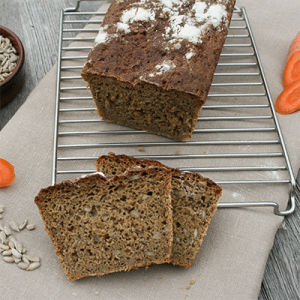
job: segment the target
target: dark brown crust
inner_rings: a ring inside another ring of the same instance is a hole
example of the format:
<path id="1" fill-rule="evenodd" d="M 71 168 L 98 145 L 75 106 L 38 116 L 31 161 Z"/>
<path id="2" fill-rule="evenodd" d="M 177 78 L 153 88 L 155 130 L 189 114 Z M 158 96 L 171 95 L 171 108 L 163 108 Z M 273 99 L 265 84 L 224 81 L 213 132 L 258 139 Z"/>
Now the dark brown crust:
<path id="1" fill-rule="evenodd" d="M 201 43 L 194 44 L 184 39 L 180 42 L 181 46 L 179 49 L 169 47 L 169 50 L 165 50 L 166 46 L 166 40 L 162 36 L 166 27 L 169 26 L 169 20 L 158 17 L 162 12 L 161 8 L 156 11 L 156 20 L 148 22 L 144 27 L 137 26 L 137 30 L 125 35 L 120 33 L 118 38 L 113 38 L 108 42 L 96 45 L 89 55 L 85 66 L 82 71 L 82 75 L 86 81 L 90 74 L 108 77 L 135 85 L 145 83 L 140 77 L 151 71 L 160 62 L 167 60 L 173 61 L 176 67 L 172 72 L 166 72 L 159 76 L 155 76 L 151 81 L 148 79 L 144 81 L 167 90 L 173 90 L 197 96 L 205 100 L 211 83 L 228 30 L 225 24 L 222 22 L 217 30 L 211 24 L 210 29 L 203 38 Z M 137 1 L 133 0 L 128 0 L 124 1 L 113 1 L 103 21 L 102 27 L 109 25 L 107 32 L 113 34 L 115 31 L 112 25 L 118 23 L 123 12 L 131 7 Z M 235 0 L 227 0 L 225 5 L 228 13 L 228 19 L 230 23 Z M 194 0 L 189 0 L 182 10 L 182 14 L 190 11 L 195 2 Z M 192 48 L 195 53 L 190 59 L 188 65 L 183 58 L 185 54 Z M 215 1 L 206 1 L 211 4 L 218 3 Z"/>
<path id="2" fill-rule="evenodd" d="M 100 168 L 99 170 L 100 163 L 102 165 L 103 161 L 112 160 L 118 163 L 122 162 L 123 164 L 127 161 L 128 166 L 135 165 L 136 165 L 142 168 L 148 168 L 152 166 L 159 167 L 167 168 L 168 169 L 172 172 L 172 176 L 179 176 L 184 177 L 186 176 L 190 178 L 197 178 L 207 182 L 209 186 L 210 185 L 216 187 L 216 193 L 221 195 L 222 191 L 222 188 L 213 181 L 211 179 L 204 177 L 198 173 L 188 172 L 184 172 L 174 168 L 171 168 L 165 165 L 158 161 L 149 159 L 141 159 L 143 160 L 130 156 L 128 156 L 124 154 L 120 154 L 116 155 L 115 153 L 109 151 L 108 155 L 103 155 L 98 158 L 95 164 L 97 172 L 102 172 Z"/>
<path id="3" fill-rule="evenodd" d="M 194 129 L 200 111 L 206 100 L 227 33 L 232 14 L 234 8 L 235 0 L 225 0 L 221 1 L 211 0 L 205 1 L 209 6 L 220 2 L 226 7 L 227 15 L 227 23 L 222 21 L 216 28 L 211 24 L 207 25 L 206 33 L 201 38 L 201 42 L 196 43 L 184 38 L 174 42 L 172 36 L 165 36 L 166 28 L 170 27 L 171 22 L 169 16 L 162 11 L 161 2 L 157 0 L 146 2 L 145 8 L 155 11 L 155 20 L 130 23 L 130 33 L 125 33 L 116 29 L 123 13 L 133 7 L 137 7 L 136 0 L 126 0 L 124 1 L 113 1 L 104 19 L 102 26 L 111 37 L 107 42 L 96 44 L 89 55 L 81 74 L 84 80 L 88 82 L 100 116 L 105 120 L 128 126 L 171 138 L 180 141 L 189 140 Z M 195 0 L 187 0 L 179 10 L 180 15 L 189 14 L 196 14 L 192 10 Z M 154 72 L 166 62 L 176 66 L 165 72 Z M 119 102 L 112 98 L 120 97 L 126 103 L 123 107 Z M 194 55 L 187 60 L 186 56 L 190 50 Z M 203 22 L 195 25 L 200 27 Z M 144 98 L 150 101 L 145 103 Z M 186 20 L 181 24 L 185 25 Z M 140 3 L 140 7 L 144 6 Z"/>
<path id="4" fill-rule="evenodd" d="M 73 182 L 67 181 L 42 189 L 35 198 L 35 202 L 38 207 L 41 216 L 45 226 L 45 230 L 53 243 L 55 252 L 67 277 L 71 280 L 76 280 L 84 277 L 93 276 L 99 276 L 113 272 L 126 271 L 140 267 L 151 265 L 153 263 L 146 261 L 140 262 L 132 266 L 124 267 L 117 269 L 108 270 L 104 272 L 100 272 L 93 274 L 89 274 L 71 273 L 65 265 L 64 262 L 64 257 L 60 251 L 61 245 L 56 242 L 55 235 L 47 221 L 44 210 L 45 200 L 49 194 L 52 194 L 60 190 L 76 188 L 80 186 L 85 186 L 92 182 L 97 181 L 110 182 L 110 184 L 128 178 L 133 175 L 140 174 L 145 171 L 154 175 L 158 172 L 162 171 L 168 174 L 169 179 L 166 183 L 167 189 L 170 189 L 171 181 L 171 172 L 165 168 L 161 168 L 151 167 L 151 168 L 136 170 L 130 170 L 124 174 L 112 176 L 107 178 L 99 174 L 95 174 L 81 178 Z M 165 253 L 165 258 L 162 260 L 156 260 L 155 264 L 169 263 L 171 261 L 171 257 L 173 238 L 173 232 L 170 230 L 170 238 L 166 242 L 168 249 Z M 167 213 L 165 216 L 165 221 L 172 229 L 172 209 L 170 196 L 162 201 L 166 201 Z"/>

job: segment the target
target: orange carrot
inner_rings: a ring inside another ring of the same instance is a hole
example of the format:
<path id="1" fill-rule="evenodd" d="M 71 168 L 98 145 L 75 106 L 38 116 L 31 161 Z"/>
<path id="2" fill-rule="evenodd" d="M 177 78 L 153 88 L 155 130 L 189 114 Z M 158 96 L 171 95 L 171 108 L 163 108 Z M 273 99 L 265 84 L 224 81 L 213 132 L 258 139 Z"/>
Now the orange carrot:
<path id="1" fill-rule="evenodd" d="M 11 185 L 14 182 L 15 178 L 14 168 L 12 164 L 5 160 L 0 158 L 0 187 L 3 187 Z"/>
<path id="2" fill-rule="evenodd" d="M 276 101 L 275 107 L 276 111 L 280 114 L 289 114 L 294 112 L 300 109 L 300 79 L 293 83 L 285 89 L 282 92 L 279 96 Z"/>
<path id="3" fill-rule="evenodd" d="M 295 81 L 299 79 L 300 79 L 300 32 L 299 32 L 291 44 L 289 51 L 288 58 L 284 72 L 283 79 L 283 84 L 285 88 L 286 88 L 290 85 Z"/>

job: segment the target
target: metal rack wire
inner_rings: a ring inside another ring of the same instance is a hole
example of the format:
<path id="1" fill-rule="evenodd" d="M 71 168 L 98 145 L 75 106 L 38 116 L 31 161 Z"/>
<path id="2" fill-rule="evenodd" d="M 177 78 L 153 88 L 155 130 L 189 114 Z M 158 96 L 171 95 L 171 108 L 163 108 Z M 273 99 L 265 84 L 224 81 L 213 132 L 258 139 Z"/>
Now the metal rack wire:
<path id="1" fill-rule="evenodd" d="M 290 186 L 291 190 L 289 206 L 288 210 L 280 210 L 277 203 L 268 201 L 219 203 L 219 208 L 262 207 L 266 206 L 273 207 L 275 214 L 282 216 L 292 213 L 295 208 L 295 199 L 294 195 L 295 181 L 283 138 L 275 112 L 259 56 L 245 8 L 235 9 L 229 31 L 206 103 L 198 119 L 196 128 L 189 142 L 176 142 L 141 131 L 102 121 L 97 115 L 91 95 L 80 75 L 81 70 L 94 41 L 105 13 L 79 10 L 82 1 L 78 0 L 76 7 L 63 10 L 61 14 L 57 77 L 54 148 L 52 183 L 77 177 L 83 174 L 95 172 L 94 163 L 99 155 L 117 151 L 140 158 L 149 158 L 159 160 L 166 164 L 184 171 L 200 172 L 211 178 L 225 189 L 228 185 L 252 186 L 281 184 Z"/>

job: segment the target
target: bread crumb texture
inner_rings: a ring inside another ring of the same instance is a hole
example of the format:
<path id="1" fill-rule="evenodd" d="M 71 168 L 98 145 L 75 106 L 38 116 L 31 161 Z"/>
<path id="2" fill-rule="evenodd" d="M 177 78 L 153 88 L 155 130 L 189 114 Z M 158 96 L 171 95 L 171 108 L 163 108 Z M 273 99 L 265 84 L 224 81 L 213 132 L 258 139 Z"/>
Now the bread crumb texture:
<path id="1" fill-rule="evenodd" d="M 173 212 L 173 235 L 172 258 L 171 262 L 175 265 L 190 267 L 198 252 L 205 236 L 211 220 L 217 208 L 218 201 L 222 193 L 222 189 L 215 183 L 211 180 L 203 177 L 198 173 L 182 172 L 176 169 L 169 168 L 158 161 L 147 159 L 142 160 L 124 155 L 117 155 L 110 153 L 111 154 L 99 157 L 96 163 L 97 171 L 102 172 L 107 176 L 117 174 L 121 174 L 132 168 L 147 168 L 152 166 L 156 166 L 168 168 L 171 172 L 172 176 L 171 185 L 171 197 Z"/>
<path id="2" fill-rule="evenodd" d="M 101 275 L 119 271 L 127 271 L 134 268 L 155 264 L 170 262 L 171 256 L 173 236 L 170 192 L 171 176 L 170 171 L 162 168 L 149 168 L 129 171 L 125 174 L 113 177 L 109 179 L 99 174 L 84 177 L 72 182 L 67 181 L 41 190 L 35 200 L 45 225 L 45 229 L 53 242 L 56 253 L 66 275 L 71 280 L 89 276 Z"/>
<path id="3" fill-rule="evenodd" d="M 96 172 L 73 181 L 66 181 L 41 190 L 35 200 L 45 225 L 45 229 L 54 245 L 55 251 L 66 275 L 70 280 L 74 280 L 89 276 L 99 276 L 110 273 L 144 267 L 148 268 L 153 264 L 171 263 L 178 266 L 190 267 L 198 252 L 211 220 L 217 208 L 217 204 L 222 192 L 221 188 L 214 182 L 196 173 L 184 172 L 168 167 L 157 161 L 146 159 L 142 160 L 124 155 L 109 154 L 98 157 L 96 164 Z M 193 279 L 190 284 L 194 283 Z"/>

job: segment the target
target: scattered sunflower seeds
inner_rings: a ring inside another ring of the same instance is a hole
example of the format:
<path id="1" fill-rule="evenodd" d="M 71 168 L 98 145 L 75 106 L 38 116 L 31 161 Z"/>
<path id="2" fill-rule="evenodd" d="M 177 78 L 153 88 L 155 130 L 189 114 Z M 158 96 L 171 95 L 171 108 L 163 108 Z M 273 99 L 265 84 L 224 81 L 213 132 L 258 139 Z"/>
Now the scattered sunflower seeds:
<path id="1" fill-rule="evenodd" d="M 38 262 L 33 262 L 33 263 L 29 265 L 29 267 L 25 270 L 31 271 L 37 269 L 39 266 L 40 268 L 40 263 Z"/>
<path id="2" fill-rule="evenodd" d="M 14 248 L 11 250 L 13 255 L 14 256 L 18 258 L 22 258 L 22 254 Z"/>
<path id="3" fill-rule="evenodd" d="M 11 256 L 12 254 L 12 250 L 7 250 L 3 252 L 2 255 L 5 256 Z"/>
<path id="4" fill-rule="evenodd" d="M 4 211 L 4 206 L 2 205 L 0 205 L 0 213 L 3 213 Z"/>
<path id="5" fill-rule="evenodd" d="M 30 265 L 30 261 L 27 259 L 25 255 L 23 255 L 22 258 L 23 262 L 27 264 L 28 267 Z"/>
<path id="6" fill-rule="evenodd" d="M 40 262 L 40 258 L 38 256 L 28 255 L 23 255 L 23 257 L 32 262 Z"/>
<path id="7" fill-rule="evenodd" d="M 15 242 L 15 247 L 17 251 L 21 253 L 23 248 L 23 245 L 18 241 Z"/>
<path id="8" fill-rule="evenodd" d="M 19 232 L 20 231 L 19 227 L 17 223 L 13 221 L 11 221 L 10 224 L 11 227 L 14 231 Z"/>
<path id="9" fill-rule="evenodd" d="M 10 229 L 8 228 L 10 227 L 4 226 L 4 231 L 7 237 L 8 236 L 12 234 L 12 233 Z"/>
<path id="10" fill-rule="evenodd" d="M 19 262 L 18 265 L 19 268 L 25 270 L 26 270 L 29 266 L 30 265 L 24 262 Z"/>
<path id="11" fill-rule="evenodd" d="M 3 244 L 6 244 L 7 238 L 6 240 L 6 235 L 4 231 L 4 230 L 0 232 L 0 239 Z"/>
<path id="12" fill-rule="evenodd" d="M 14 258 L 11 256 L 4 256 L 3 259 L 5 262 L 12 263 L 14 262 Z"/>
<path id="13" fill-rule="evenodd" d="M 19 232 L 26 227 L 29 231 L 35 229 L 35 224 L 28 224 L 28 220 L 26 218 L 19 226 L 16 222 L 12 221 L 9 223 L 10 227 L 3 225 L 0 221 L 0 254 L 2 254 L 3 260 L 8 263 L 16 263 L 18 266 L 18 268 L 29 271 L 32 271 L 40 267 L 40 257 L 33 255 L 25 255 L 26 251 L 27 251 L 25 247 L 17 240 L 10 229 L 11 228 L 14 232 Z M 0 206 L 3 212 L 3 205 L 0 205 Z M 1 34 L 0 36 L 0 45 L 1 43 Z M 1 54 L 1 47 L 0 52 Z"/>
<path id="14" fill-rule="evenodd" d="M 1 244 L 0 242 L 0 248 L 4 250 L 9 250 L 9 246 L 8 246 L 4 244 Z"/>
<path id="15" fill-rule="evenodd" d="M 19 263 L 21 262 L 21 258 L 20 258 L 13 256 L 14 260 L 14 262 L 18 264 Z"/>
<path id="16" fill-rule="evenodd" d="M 13 241 L 11 242 L 16 243 L 16 239 L 14 235 L 12 235 L 8 237 L 9 241 Z"/>
<path id="17" fill-rule="evenodd" d="M 13 242 L 9 240 L 8 245 L 10 249 L 15 248 L 15 246 L 14 242 Z"/>
<path id="18" fill-rule="evenodd" d="M 35 225 L 33 224 L 29 224 L 26 226 L 27 230 L 34 230 L 35 229 Z"/>
<path id="19" fill-rule="evenodd" d="M 26 218 L 19 226 L 19 230 L 23 230 L 26 226 L 28 222 L 28 221 Z"/>

